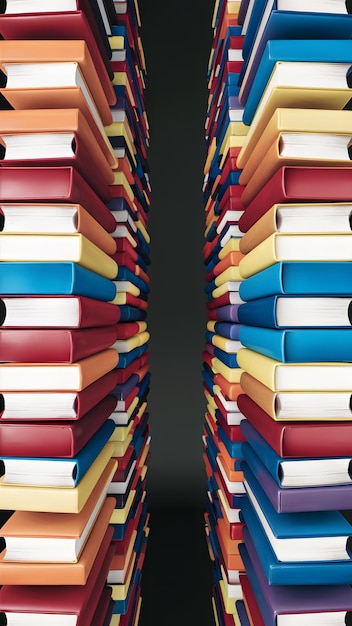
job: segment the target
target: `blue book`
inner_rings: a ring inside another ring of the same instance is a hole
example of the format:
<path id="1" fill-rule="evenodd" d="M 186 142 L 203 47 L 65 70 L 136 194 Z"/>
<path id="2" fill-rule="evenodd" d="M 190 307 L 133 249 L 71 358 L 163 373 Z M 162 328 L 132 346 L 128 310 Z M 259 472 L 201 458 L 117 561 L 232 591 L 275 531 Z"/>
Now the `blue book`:
<path id="1" fill-rule="evenodd" d="M 300 488 L 292 487 L 281 488 L 249 444 L 245 443 L 242 448 L 245 460 L 240 461 L 245 480 L 252 486 L 253 482 L 260 482 L 262 488 L 265 492 L 275 510 L 279 513 L 286 512 L 321 511 L 330 510 L 343 510 L 352 497 L 352 484 L 344 485 L 326 485 Z"/>
<path id="2" fill-rule="evenodd" d="M 148 284 L 141 278 L 137 276 L 130 270 L 125 266 L 119 264 L 118 269 L 117 280 L 127 281 L 131 282 L 146 294 L 150 292 L 150 288 Z"/>
<path id="3" fill-rule="evenodd" d="M 239 97 L 241 104 L 245 105 L 266 44 L 270 40 L 281 39 L 294 40 L 298 37 L 303 40 L 308 39 L 325 40 L 351 39 L 352 33 L 352 16 L 347 13 L 347 7 L 345 14 L 322 12 L 295 11 L 293 2 L 293 10 L 281 10 L 277 8 L 280 4 L 280 0 L 271 0 L 265 3 L 265 7 L 263 12 L 264 0 L 255 0 L 254 12 L 259 6 L 258 17 L 261 13 L 261 19 L 251 43 L 249 52 L 244 41 L 244 47 L 246 51 L 245 59 L 240 74 L 238 83 L 240 87 Z"/>
<path id="4" fill-rule="evenodd" d="M 139 346 L 130 351 L 126 353 L 119 353 L 119 360 L 116 368 L 121 369 L 127 367 L 131 363 L 137 358 L 146 352 L 149 347 L 147 342 L 141 346 Z"/>
<path id="5" fill-rule="evenodd" d="M 315 561 L 279 561 L 276 556 L 273 550 L 261 523 L 247 496 L 244 496 L 242 503 L 241 513 L 248 530 L 243 529 L 245 542 L 246 542 L 247 530 L 250 535 L 267 578 L 269 585 L 311 585 L 313 580 L 316 585 L 331 585 L 332 581 L 334 585 L 347 584 L 351 583 L 352 567 L 352 560 L 337 560 L 329 561 L 325 560 Z"/>
<path id="6" fill-rule="evenodd" d="M 301 487 L 309 487 L 342 484 L 346 484 L 351 485 L 351 477 L 349 471 L 351 456 L 311 457 L 298 457 L 284 458 L 278 455 L 277 453 L 247 419 L 243 419 L 240 424 L 240 429 L 247 441 L 242 444 L 242 456 L 249 460 L 251 456 L 250 452 L 250 448 L 252 448 L 280 487 L 292 487 L 296 488 Z"/>
<path id="7" fill-rule="evenodd" d="M 145 320 L 147 316 L 147 312 L 132 306 L 128 305 L 122 305 L 118 308 L 120 308 L 120 322 L 141 321 Z"/>
<path id="8" fill-rule="evenodd" d="M 243 453 L 242 448 L 243 442 L 231 441 L 229 437 L 226 434 L 220 425 L 218 428 L 218 433 L 219 437 L 225 446 L 230 456 L 235 459 L 243 458 Z"/>
<path id="9" fill-rule="evenodd" d="M 247 278 L 241 282 L 239 289 L 240 298 L 247 301 L 272 295 L 312 295 L 350 296 L 352 281 L 352 262 L 323 262 L 283 262 L 277 263 Z"/>
<path id="10" fill-rule="evenodd" d="M 112 281 L 96 273 L 73 262 L 7 262 L 0 264 L 0 290 L 1 294 L 16 295 L 71 295 L 84 296 L 106 301 L 113 300 L 116 294 L 116 287 Z"/>
<path id="11" fill-rule="evenodd" d="M 15 470 L 16 474 L 25 472 L 29 481 L 29 476 L 33 476 L 31 484 L 57 487 L 70 487 L 74 488 L 78 484 L 108 441 L 114 430 L 115 426 L 113 420 L 107 419 L 78 454 L 71 458 L 55 457 L 12 457 L 2 456 L 0 460 L 4 467 L 3 478 L 4 484 L 11 481 L 11 472 Z M 16 463 L 16 468 L 11 469 L 14 462 Z M 8 473 L 9 478 L 5 479 Z"/>
<path id="12" fill-rule="evenodd" d="M 240 324 L 236 323 L 223 322 L 219 321 L 214 323 L 214 329 L 215 333 L 232 340 L 239 340 L 239 336 Z"/>
<path id="13" fill-rule="evenodd" d="M 351 63 L 352 55 L 352 39 L 341 39 L 330 41 L 328 45 L 326 39 L 318 40 L 311 39 L 305 40 L 282 40 L 280 39 L 267 41 L 244 108 L 243 115 L 243 123 L 250 125 L 267 84 L 275 65 L 278 61 L 299 62 L 345 63 Z"/>
<path id="14" fill-rule="evenodd" d="M 283 363 L 332 362 L 352 362 L 352 336 L 350 328 L 310 328 L 276 329 L 242 325 L 240 331 L 240 342 L 246 347 Z"/>
<path id="15" fill-rule="evenodd" d="M 258 480 L 253 476 L 250 484 L 245 480 L 245 488 L 250 502 L 268 538 L 277 557 L 281 561 L 322 561 L 351 560 L 351 555 L 349 551 L 347 542 L 352 530 L 352 526 L 339 510 L 294 512 L 277 512 L 271 503 Z"/>
<path id="16" fill-rule="evenodd" d="M 219 348 L 215 346 L 212 349 L 213 355 L 218 358 L 227 366 L 231 368 L 235 368 L 238 367 L 237 358 L 236 354 L 235 353 L 231 354 L 226 352 Z"/>
<path id="17" fill-rule="evenodd" d="M 339 585 L 331 584 L 322 586 L 317 584 L 288 586 L 284 585 L 269 585 L 263 568 L 256 552 L 253 541 L 247 529 L 244 530 L 245 542 L 239 545 L 240 554 L 248 577 L 248 581 L 257 601 L 265 626 L 276 626 L 281 623 L 280 617 L 284 620 L 287 615 L 290 626 L 299 626 L 303 623 L 318 624 L 324 623 L 324 619 L 329 619 L 329 614 L 338 617 L 340 624 L 348 624 L 352 605 L 352 589 L 350 585 Z"/>

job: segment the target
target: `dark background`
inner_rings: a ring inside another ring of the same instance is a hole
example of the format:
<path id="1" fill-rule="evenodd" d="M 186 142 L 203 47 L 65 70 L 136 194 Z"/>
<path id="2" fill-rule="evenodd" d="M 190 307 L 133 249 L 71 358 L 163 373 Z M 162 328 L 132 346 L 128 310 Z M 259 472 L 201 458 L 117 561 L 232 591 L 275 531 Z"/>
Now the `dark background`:
<path id="1" fill-rule="evenodd" d="M 174 3 L 163 0 L 139 0 L 142 25 L 141 36 L 147 64 L 146 106 L 151 138 L 149 154 L 152 200 L 148 229 L 151 236 L 151 290 L 148 314 L 148 326 L 151 333 L 150 349 L 152 377 L 148 403 L 152 436 L 147 488 L 151 528 L 142 577 L 142 611 L 140 625 L 214 625 L 211 603 L 211 565 L 205 541 L 204 516 L 207 486 L 202 456 L 202 426 L 205 408 L 201 374 L 206 318 L 204 287 L 205 273 L 202 256 L 205 223 L 202 199 L 203 170 L 206 154 L 204 131 L 207 102 L 207 69 L 213 34 L 211 23 L 214 0 L 180 0 Z"/>

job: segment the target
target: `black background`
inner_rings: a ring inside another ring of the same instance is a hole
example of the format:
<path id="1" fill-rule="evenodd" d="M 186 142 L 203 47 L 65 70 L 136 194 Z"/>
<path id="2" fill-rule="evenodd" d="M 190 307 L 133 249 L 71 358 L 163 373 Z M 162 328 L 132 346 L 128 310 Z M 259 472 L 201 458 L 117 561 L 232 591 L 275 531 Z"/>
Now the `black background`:
<path id="1" fill-rule="evenodd" d="M 149 270 L 151 285 L 148 314 L 148 325 L 151 335 L 150 346 L 152 379 L 148 402 L 152 437 L 147 490 L 150 514 L 150 533 L 142 577 L 142 609 L 140 625 L 214 625 L 211 603 L 211 565 L 205 541 L 204 516 L 207 486 L 202 456 L 202 426 L 205 408 L 201 374 L 206 322 L 205 293 L 205 273 L 202 256 L 205 223 L 202 196 L 203 170 L 206 154 L 204 127 L 207 104 L 207 69 L 213 34 L 211 23 L 214 0 L 180 0 L 174 3 L 163 0 L 139 0 L 142 25 L 141 34 L 147 68 L 146 106 L 151 136 L 149 154 L 152 200 L 148 228 L 151 238 L 151 264 Z"/>

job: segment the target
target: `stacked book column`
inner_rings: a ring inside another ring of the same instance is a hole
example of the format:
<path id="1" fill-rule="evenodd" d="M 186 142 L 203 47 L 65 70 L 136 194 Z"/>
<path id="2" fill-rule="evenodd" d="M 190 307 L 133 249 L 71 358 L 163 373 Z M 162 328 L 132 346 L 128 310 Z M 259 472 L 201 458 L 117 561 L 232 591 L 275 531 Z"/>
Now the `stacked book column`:
<path id="1" fill-rule="evenodd" d="M 118 92 L 131 87 L 134 78 L 124 66 L 114 73 L 113 38 L 117 34 L 120 54 L 133 59 L 132 66 L 142 82 L 135 83 L 136 101 L 143 104 L 145 65 L 139 31 L 138 5 L 95 1 L 66 5 L 64 10 L 53 4 L 48 12 L 32 1 L 26 13 L 19 13 L 16 4 L 9 2 L 0 17 L 1 46 L 0 59 L 3 83 L 1 90 L 0 132 L 2 148 L 0 174 L 2 229 L 0 236 L 1 345 L 0 350 L 1 429 L 0 446 L 1 465 L 0 500 L 3 544 L 0 559 L 0 613 L 7 623 L 44 624 L 48 623 L 91 624 L 137 624 L 141 606 L 141 572 L 149 529 L 146 499 L 146 476 L 150 437 L 146 407 L 149 384 L 148 357 L 137 363 L 131 344 L 147 347 L 146 309 L 148 286 L 149 239 L 146 226 L 150 197 L 146 150 L 148 139 L 146 112 L 133 109 L 136 140 L 131 143 L 132 167 L 124 153 L 117 154 L 108 133 L 116 115 L 126 115 L 127 105 Z M 133 252 L 143 246 L 144 267 L 121 244 L 128 208 L 124 204 L 126 169 L 132 194 Z M 115 134 L 124 151 L 122 127 Z M 122 31 L 133 34 L 133 46 Z M 136 301 L 128 302 L 132 290 Z"/>

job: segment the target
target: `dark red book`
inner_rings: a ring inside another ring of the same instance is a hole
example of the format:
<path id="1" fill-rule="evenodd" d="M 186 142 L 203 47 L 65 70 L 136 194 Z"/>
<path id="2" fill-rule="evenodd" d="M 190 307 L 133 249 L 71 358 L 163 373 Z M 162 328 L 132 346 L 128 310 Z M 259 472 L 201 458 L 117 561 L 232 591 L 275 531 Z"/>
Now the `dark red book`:
<path id="1" fill-rule="evenodd" d="M 82 296 L 63 296 L 55 295 L 48 297 L 37 295 L 15 296 L 3 296 L 0 300 L 0 327 L 5 328 L 89 328 L 115 325 L 121 331 L 120 326 L 116 324 L 120 319 L 120 308 L 108 302 Z"/>
<path id="2" fill-rule="evenodd" d="M 280 456 L 284 458 L 305 457 L 326 457 L 351 456 L 352 421 L 331 421 L 327 422 L 309 421 L 289 421 L 282 422 L 274 420 L 251 399 L 245 393 L 238 396 L 238 408 L 253 426 L 274 450 Z"/>
<path id="3" fill-rule="evenodd" d="M 32 329 L 12 328 L 0 329 L 0 358 L 2 362 L 49 363 L 73 363 L 112 346 L 116 340 L 116 325 L 111 326 L 77 329 Z"/>
<path id="4" fill-rule="evenodd" d="M 265 626 L 257 601 L 256 597 L 251 586 L 247 575 L 245 572 L 241 572 L 239 576 L 240 583 L 242 588 L 243 596 L 247 612 L 251 619 L 251 623 L 257 626 Z"/>
<path id="5" fill-rule="evenodd" d="M 148 306 L 148 301 L 141 298 L 141 296 L 135 296 L 128 292 L 119 292 L 116 296 L 115 300 L 120 306 L 129 305 L 142 310 L 147 310 Z"/>
<path id="6" fill-rule="evenodd" d="M 228 291 L 222 295 L 207 302 L 207 309 L 215 309 L 223 306 L 240 304 L 238 292 L 234 291 Z"/>
<path id="7" fill-rule="evenodd" d="M 127 367 L 118 369 L 118 380 L 117 384 L 121 384 L 127 381 L 132 374 L 136 374 L 140 376 L 140 380 L 144 377 L 145 373 L 149 370 L 149 352 L 145 352 L 140 356 L 133 360 Z"/>
<path id="8" fill-rule="evenodd" d="M 106 585 L 103 590 L 101 595 L 91 624 L 94 624 L 94 626 L 105 626 L 105 624 L 110 624 L 112 614 L 115 602 L 111 598 L 112 589 L 110 586 Z"/>
<path id="9" fill-rule="evenodd" d="M 317 167 L 295 166 L 281 166 L 265 184 L 246 208 L 239 222 L 240 231 L 245 232 L 274 204 L 297 202 L 339 202 L 350 201 L 352 196 L 352 178 L 350 168 L 346 167 Z"/>
<path id="10" fill-rule="evenodd" d="M 130 270 L 137 276 L 138 276 L 147 283 L 149 283 L 150 279 L 146 272 L 138 265 L 139 258 L 137 253 L 136 258 L 137 264 L 132 257 L 128 252 L 122 252 L 118 251 L 112 256 L 117 263 L 119 267 L 123 266 Z"/>
<path id="11" fill-rule="evenodd" d="M 57 391 L 34 392 L 28 391 L 9 392 L 3 391 L 1 395 L 0 416 L 0 423 L 6 420 L 22 422 L 28 420 L 36 421 L 41 420 L 45 421 L 54 420 L 79 420 L 109 394 L 111 393 L 117 384 L 118 376 L 118 369 L 113 369 L 80 391 L 73 392 Z"/>
<path id="12" fill-rule="evenodd" d="M 43 202 L 76 203 L 81 205 L 110 233 L 114 231 L 116 226 L 115 219 L 105 204 L 76 169 L 72 166 L 28 167 L 22 166 L 14 167 L 2 166 L 0 170 L 0 202 Z"/>
<path id="13" fill-rule="evenodd" d="M 90 3 L 88 0 L 77 0 L 77 10 L 48 13 L 34 13 L 0 14 L 0 33 L 3 39 L 22 40 L 30 39 L 51 40 L 60 40 L 64 39 L 85 40 L 87 44 L 108 100 L 111 106 L 116 103 L 116 96 L 112 84 L 113 74 L 109 58 Z"/>
<path id="14" fill-rule="evenodd" d="M 79 420 L 69 421 L 45 421 L 18 422 L 0 421 L 0 456 L 29 457 L 55 457 L 72 458 L 79 452 L 110 416 L 116 405 L 116 397 L 109 394 Z"/>
<path id="15" fill-rule="evenodd" d="M 77 616 L 76 626 L 85 626 L 91 624 L 106 581 L 113 557 L 114 547 L 112 541 L 113 529 L 110 525 L 106 531 L 86 583 L 81 585 L 4 585 L 0 590 L 0 606 L 5 618 L 10 623 L 12 613 L 21 613 L 28 614 L 28 620 L 32 614 L 53 614 L 65 616 L 72 615 Z M 27 623 L 36 624 L 35 620 Z"/>

